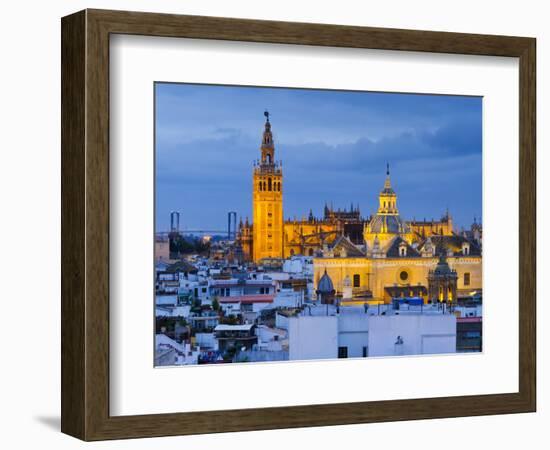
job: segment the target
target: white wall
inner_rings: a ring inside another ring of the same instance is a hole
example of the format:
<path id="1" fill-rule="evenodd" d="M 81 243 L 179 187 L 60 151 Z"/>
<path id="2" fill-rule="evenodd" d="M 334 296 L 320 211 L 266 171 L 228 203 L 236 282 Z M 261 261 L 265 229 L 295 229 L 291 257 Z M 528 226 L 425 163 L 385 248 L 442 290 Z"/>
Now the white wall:
<path id="1" fill-rule="evenodd" d="M 290 317 L 288 321 L 289 326 L 288 330 L 289 340 L 289 360 L 295 360 L 320 359 L 336 358 L 338 354 L 338 320 L 336 316 L 300 316 L 298 317 Z"/>
<path id="2" fill-rule="evenodd" d="M 218 348 L 218 342 L 215 338 L 214 333 L 196 333 L 195 338 L 196 336 L 196 343 L 202 348 L 204 347 L 214 349 L 212 350 L 217 350 Z"/>
<path id="3" fill-rule="evenodd" d="M 369 316 L 369 356 L 388 356 L 396 355 L 394 345 L 398 336 L 402 336 L 403 342 L 402 355 L 411 355 L 445 353 L 456 353 L 456 320 L 455 315 L 402 315 L 380 316 Z"/>
<path id="4" fill-rule="evenodd" d="M 2 244 L 2 281 L 1 298 L 15 298 L 22 286 L 28 286 L 29 274 L 16 268 L 28 265 L 29 255 L 40 255 L 45 263 L 34 275 L 41 294 L 29 298 L 35 313 L 23 333 L 18 320 L 4 320 L 0 332 L 1 342 L 17 344 L 3 346 L 5 364 L 0 385 L 1 415 L 4 430 L 0 442 L 4 448 L 41 447 L 67 449 L 91 447 L 59 433 L 60 373 L 59 345 L 60 301 L 60 155 L 60 17 L 86 7 L 151 11 L 375 26 L 531 36 L 538 37 L 538 149 L 550 149 L 550 132 L 545 125 L 550 122 L 550 38 L 547 2 L 533 0 L 515 1 L 492 1 L 466 0 L 459 2 L 422 1 L 362 2 L 343 0 L 332 2 L 281 0 L 275 2 L 236 0 L 185 1 L 177 0 L 53 0 L 48 2 L 23 1 L 4 2 L 0 19 L 3 64 L 0 72 L 1 152 L 0 176 L 2 213 L 0 236 Z M 428 450 L 439 449 L 444 441 L 446 450 L 463 449 L 468 442 L 478 448 L 518 448 L 545 449 L 548 442 L 546 430 L 550 417 L 550 395 L 547 381 L 550 356 L 550 311 L 545 301 L 538 304 L 539 361 L 539 413 L 528 414 L 316 428 L 105 442 L 91 446 L 103 449 L 141 449 L 168 446 L 195 449 L 215 447 L 270 450 L 303 445 L 329 449 L 345 444 L 350 449 L 369 446 Z M 549 272 L 550 240 L 546 231 L 550 228 L 548 198 L 550 178 L 541 176 L 550 170 L 550 153 L 538 150 L 539 183 L 538 241 L 539 299 L 550 296 L 550 290 L 542 275 Z M 38 335 L 41 349 L 30 358 L 25 348 L 34 348 Z M 38 235 L 39 239 L 26 241 L 16 237 Z"/>
<path id="5" fill-rule="evenodd" d="M 370 317 L 366 314 L 362 313 L 343 313 L 338 318 L 338 347 L 348 347 L 348 358 L 354 358 L 363 357 L 363 347 L 368 347 L 369 325 L 369 321 Z"/>

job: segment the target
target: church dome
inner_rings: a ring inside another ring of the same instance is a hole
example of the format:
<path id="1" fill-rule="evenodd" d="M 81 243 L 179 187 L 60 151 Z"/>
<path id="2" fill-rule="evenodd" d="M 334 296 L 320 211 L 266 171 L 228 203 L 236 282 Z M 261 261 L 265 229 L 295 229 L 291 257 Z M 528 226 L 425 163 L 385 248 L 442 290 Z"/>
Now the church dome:
<path id="1" fill-rule="evenodd" d="M 386 215 L 378 214 L 374 216 L 369 224 L 369 228 L 371 233 L 392 233 L 396 234 L 403 233 L 407 233 L 410 231 L 408 226 L 405 221 L 402 220 L 399 215 Z"/>
<path id="2" fill-rule="evenodd" d="M 334 293 L 334 288 L 333 283 L 329 275 L 328 275 L 326 269 L 323 275 L 319 281 L 318 286 L 317 293 L 320 294 L 329 294 Z"/>

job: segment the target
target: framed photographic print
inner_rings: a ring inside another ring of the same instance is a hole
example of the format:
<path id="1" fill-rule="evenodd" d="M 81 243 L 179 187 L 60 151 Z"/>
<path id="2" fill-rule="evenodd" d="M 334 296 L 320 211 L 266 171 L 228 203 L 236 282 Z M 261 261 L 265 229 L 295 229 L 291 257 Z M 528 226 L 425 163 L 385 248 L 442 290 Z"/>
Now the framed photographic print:
<path id="1" fill-rule="evenodd" d="M 97 10 L 87 10 L 62 18 L 62 432 L 87 440 L 158 436 L 480 415 L 536 411 L 535 179 L 535 39 L 527 38 Z"/>

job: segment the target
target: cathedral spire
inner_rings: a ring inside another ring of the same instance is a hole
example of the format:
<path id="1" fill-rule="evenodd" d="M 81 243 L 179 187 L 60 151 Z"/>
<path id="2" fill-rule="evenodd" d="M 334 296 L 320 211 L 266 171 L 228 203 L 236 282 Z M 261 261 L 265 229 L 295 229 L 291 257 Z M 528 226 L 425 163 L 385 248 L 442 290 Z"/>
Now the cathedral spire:
<path id="1" fill-rule="evenodd" d="M 390 174 L 389 163 L 387 163 L 386 173 L 386 177 L 384 185 L 384 189 L 386 190 L 386 189 L 390 190 L 392 189 L 391 186 Z"/>
<path id="2" fill-rule="evenodd" d="M 272 165 L 275 163 L 274 156 L 274 144 L 273 137 L 271 129 L 271 124 L 269 120 L 270 113 L 267 110 L 263 113 L 266 118 L 262 139 L 261 150 L 261 165 Z"/>
<path id="3" fill-rule="evenodd" d="M 265 110 L 264 115 L 266 118 L 263 135 L 262 144 L 262 148 L 267 147 L 273 147 L 273 138 L 271 130 L 271 124 L 269 120 L 269 112 Z"/>

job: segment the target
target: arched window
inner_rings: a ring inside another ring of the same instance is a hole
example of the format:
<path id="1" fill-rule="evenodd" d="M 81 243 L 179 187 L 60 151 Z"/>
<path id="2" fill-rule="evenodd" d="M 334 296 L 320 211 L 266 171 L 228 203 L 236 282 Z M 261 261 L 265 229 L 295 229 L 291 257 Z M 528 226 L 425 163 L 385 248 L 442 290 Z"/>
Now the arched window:
<path id="1" fill-rule="evenodd" d="M 266 182 L 264 181 L 262 182 L 263 188 L 262 190 L 265 191 L 266 189 Z"/>
<path id="2" fill-rule="evenodd" d="M 259 190 L 262 191 L 263 190 L 263 186 L 261 180 L 259 183 Z"/>
<path id="3" fill-rule="evenodd" d="M 271 155 L 268 153 L 266 156 L 266 158 L 267 164 L 271 164 Z"/>
<path id="4" fill-rule="evenodd" d="M 272 191 L 272 179 L 270 178 L 268 178 L 268 189 L 266 190 L 271 191 Z"/>

